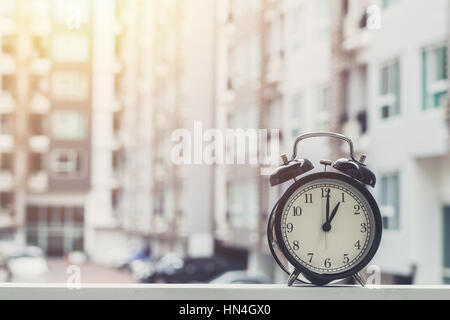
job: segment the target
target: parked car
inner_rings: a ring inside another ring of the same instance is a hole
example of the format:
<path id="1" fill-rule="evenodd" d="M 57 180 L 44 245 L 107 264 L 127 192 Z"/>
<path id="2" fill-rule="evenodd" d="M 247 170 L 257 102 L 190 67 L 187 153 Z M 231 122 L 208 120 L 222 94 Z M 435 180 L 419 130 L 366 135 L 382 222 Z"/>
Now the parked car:
<path id="1" fill-rule="evenodd" d="M 227 271 L 234 270 L 244 270 L 246 267 L 245 262 L 229 260 L 220 256 L 215 256 L 207 258 L 193 258 L 177 259 L 175 256 L 162 258 L 156 265 L 154 273 L 143 281 L 149 283 L 161 282 L 166 283 L 207 283 L 213 279 Z"/>
<path id="2" fill-rule="evenodd" d="M 247 271 L 229 271 L 212 280 L 210 283 L 213 284 L 269 284 L 273 283 L 269 278 L 263 275 L 257 274 L 248 273 Z"/>
<path id="3" fill-rule="evenodd" d="M 81 265 L 85 264 L 88 260 L 88 255 L 87 257 L 86 253 L 79 251 L 74 251 L 67 254 L 66 259 L 66 260 L 68 264 L 77 265 Z"/>
<path id="4" fill-rule="evenodd" d="M 147 244 L 143 246 L 131 249 L 123 249 L 115 250 L 110 252 L 110 256 L 108 264 L 112 267 L 116 268 L 120 270 L 128 270 L 132 271 L 131 268 L 131 264 L 135 261 L 143 261 L 148 260 L 152 258 L 152 254 L 151 249 Z"/>
<path id="5" fill-rule="evenodd" d="M 7 262 L 6 264 L 10 279 L 11 282 L 33 283 L 34 282 L 47 282 L 49 273 L 47 262 L 41 249 L 37 247 L 32 247 L 24 247 L 20 250 L 16 250 L 7 255 Z"/>

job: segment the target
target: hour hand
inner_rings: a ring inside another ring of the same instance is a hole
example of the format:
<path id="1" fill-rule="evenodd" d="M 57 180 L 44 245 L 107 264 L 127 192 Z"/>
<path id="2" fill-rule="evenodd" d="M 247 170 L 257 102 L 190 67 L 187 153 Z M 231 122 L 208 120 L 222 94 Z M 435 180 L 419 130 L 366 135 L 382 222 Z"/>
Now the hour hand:
<path id="1" fill-rule="evenodd" d="M 336 206 L 332 212 L 331 216 L 328 222 L 328 223 L 332 224 L 331 223 L 336 215 L 338 211 L 339 207 L 341 203 L 340 201 Z"/>
<path id="2" fill-rule="evenodd" d="M 337 213 L 340 205 L 340 201 L 333 210 L 331 214 L 331 216 L 323 226 L 322 228 L 324 232 L 328 232 L 331 231 L 332 227 L 331 226 L 332 219 L 333 220 Z"/>

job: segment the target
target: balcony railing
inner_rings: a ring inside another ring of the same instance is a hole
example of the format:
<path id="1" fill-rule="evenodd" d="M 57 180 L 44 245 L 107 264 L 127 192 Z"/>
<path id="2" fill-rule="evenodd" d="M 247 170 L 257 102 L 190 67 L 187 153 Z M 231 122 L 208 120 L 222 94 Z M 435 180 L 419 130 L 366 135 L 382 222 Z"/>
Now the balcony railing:
<path id="1" fill-rule="evenodd" d="M 0 189 L 3 190 L 12 190 L 12 189 L 14 185 L 14 179 L 12 171 L 0 169 Z"/>
<path id="2" fill-rule="evenodd" d="M 345 300 L 417 300 L 421 299 L 446 300 L 450 299 L 450 286 L 387 286 L 368 288 L 349 286 L 319 287 L 289 287 L 283 285 L 173 285 L 153 284 L 149 285 L 107 284 L 83 284 L 77 290 L 76 285 L 56 284 L 8 284 L 0 284 L 0 299 L 56 299 L 60 300 L 75 299 L 92 299 L 101 300 L 105 299 L 116 300 L 120 299 L 151 300 L 276 300 L 332 300 L 336 299 Z"/>
<path id="3" fill-rule="evenodd" d="M 14 112 L 14 110 L 16 103 L 15 99 L 14 99 L 12 94 L 6 91 L 2 91 L 1 93 L 0 91 L 0 112 L 3 113 L 10 113 Z"/>
<path id="4" fill-rule="evenodd" d="M 48 191 L 49 183 L 49 179 L 47 173 L 43 171 L 39 172 L 37 172 L 30 175 L 29 179 L 28 184 L 30 191 L 40 193 L 46 192 Z"/>
<path id="5" fill-rule="evenodd" d="M 370 41 L 370 36 L 368 30 L 363 26 L 361 22 L 364 17 L 353 16 L 351 15 L 344 19 L 344 41 L 343 45 L 344 49 L 349 51 L 361 49 L 367 46 Z"/>

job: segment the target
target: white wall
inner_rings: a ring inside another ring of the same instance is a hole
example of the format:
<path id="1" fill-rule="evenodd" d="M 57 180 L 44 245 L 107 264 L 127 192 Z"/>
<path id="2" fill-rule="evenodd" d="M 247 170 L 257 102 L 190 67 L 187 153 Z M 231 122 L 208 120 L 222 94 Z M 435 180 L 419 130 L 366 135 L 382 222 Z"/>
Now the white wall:
<path id="1" fill-rule="evenodd" d="M 283 118 L 283 129 L 284 137 L 283 152 L 291 156 L 294 139 L 291 133 L 293 129 L 301 129 L 301 134 L 318 130 L 317 121 L 316 88 L 330 84 L 331 56 L 330 39 L 319 39 L 317 32 L 317 1 L 306 0 L 302 1 L 294 0 L 287 0 L 284 5 L 285 25 L 285 41 L 284 45 L 285 55 L 285 63 L 282 88 L 284 113 Z M 299 156 L 311 159 L 316 167 L 320 167 L 319 160 L 329 158 L 328 139 L 315 139 L 310 142 L 301 143 Z M 292 33 L 293 13 L 301 5 L 304 19 L 301 24 L 305 29 L 300 31 L 300 47 L 296 50 L 292 50 L 296 35 Z M 297 93 L 302 93 L 303 101 L 302 120 L 297 125 L 291 121 L 293 100 Z"/>
<path id="2" fill-rule="evenodd" d="M 203 131 L 214 127 L 214 63 L 215 59 L 214 54 L 215 18 L 214 12 L 215 8 L 215 2 L 206 0 L 190 0 L 187 9 L 187 23 L 190 27 L 186 34 L 187 48 L 185 64 L 183 66 L 186 76 L 185 80 L 186 92 L 185 102 L 188 109 L 185 120 L 185 127 L 193 133 L 194 121 L 202 121 Z M 213 166 L 203 164 L 199 165 L 186 166 L 183 170 L 186 174 L 183 189 L 185 201 L 183 207 L 188 225 L 188 253 L 192 256 L 210 256 L 213 252 L 213 236 L 212 232 L 213 222 L 213 212 L 214 208 L 212 204 L 214 187 L 213 182 Z"/>
<path id="3" fill-rule="evenodd" d="M 436 168 L 444 155 L 448 153 L 448 136 L 443 110 L 434 110 L 423 112 L 422 107 L 422 49 L 427 46 L 439 43 L 446 39 L 448 7 L 448 1 L 444 0 L 428 1 L 411 0 L 397 2 L 382 12 L 382 30 L 371 32 L 373 39 L 367 53 L 369 61 L 369 103 L 370 165 L 379 175 L 399 170 L 401 179 L 400 214 L 401 231 L 385 231 L 380 250 L 374 263 L 380 264 L 383 271 L 398 273 L 408 273 L 410 265 L 414 263 L 418 265 L 417 283 L 432 284 L 441 282 L 442 248 L 441 222 L 442 210 L 442 200 L 439 195 L 442 185 L 438 184 L 442 176 Z M 387 120 L 380 119 L 380 109 L 378 103 L 380 65 L 393 58 L 400 58 L 401 80 L 401 115 Z M 449 173 L 443 170 L 444 180 L 450 180 Z"/>

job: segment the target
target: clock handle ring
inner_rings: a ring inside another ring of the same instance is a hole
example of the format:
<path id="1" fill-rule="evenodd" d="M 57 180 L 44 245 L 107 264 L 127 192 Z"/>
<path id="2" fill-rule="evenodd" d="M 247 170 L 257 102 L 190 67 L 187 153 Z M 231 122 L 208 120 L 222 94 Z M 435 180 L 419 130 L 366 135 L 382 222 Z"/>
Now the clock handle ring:
<path id="1" fill-rule="evenodd" d="M 293 151 L 293 155 L 290 161 L 290 162 L 294 161 L 297 157 L 297 148 L 299 143 L 304 140 L 312 138 L 321 137 L 326 137 L 338 139 L 345 141 L 349 146 L 351 159 L 357 162 L 359 162 L 355 159 L 353 142 L 351 139 L 344 135 L 335 133 L 325 132 L 313 132 L 315 133 L 310 133 L 304 134 L 296 138 L 294 145 Z"/>

